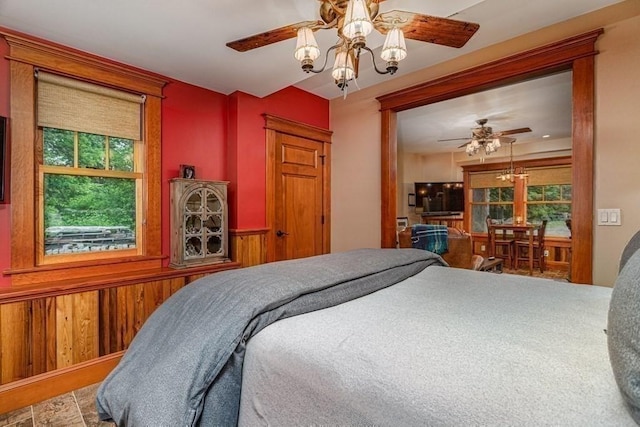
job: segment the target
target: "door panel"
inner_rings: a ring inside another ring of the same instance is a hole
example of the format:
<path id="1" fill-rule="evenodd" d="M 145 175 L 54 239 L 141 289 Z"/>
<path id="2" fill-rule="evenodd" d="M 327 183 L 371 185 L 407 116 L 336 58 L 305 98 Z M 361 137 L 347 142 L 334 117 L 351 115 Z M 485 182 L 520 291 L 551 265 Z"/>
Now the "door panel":
<path id="1" fill-rule="evenodd" d="M 323 250 L 323 169 L 322 165 L 323 151 L 323 143 L 301 137 L 286 134 L 278 133 L 276 139 L 276 171 L 275 234 L 276 260 L 281 260 L 305 257 L 322 254 Z"/>

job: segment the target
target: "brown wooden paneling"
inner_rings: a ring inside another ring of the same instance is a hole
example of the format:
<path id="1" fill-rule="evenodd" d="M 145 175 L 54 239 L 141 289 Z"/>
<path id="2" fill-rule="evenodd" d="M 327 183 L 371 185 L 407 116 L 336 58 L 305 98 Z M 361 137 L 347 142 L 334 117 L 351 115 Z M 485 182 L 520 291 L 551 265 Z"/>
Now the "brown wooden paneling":
<path id="1" fill-rule="evenodd" d="M 596 40 L 603 32 L 602 28 L 593 31 L 511 56 L 379 97 L 381 108 L 382 183 L 381 188 L 382 205 L 381 216 L 382 247 L 393 247 L 395 243 L 396 199 L 396 176 L 397 168 L 396 153 L 390 149 L 396 134 L 394 122 L 396 112 L 441 101 L 564 70 L 573 70 L 573 143 L 572 147 L 573 163 L 573 198 L 572 215 L 573 227 L 572 280 L 581 283 L 592 283 L 592 264 L 593 238 L 592 234 L 593 190 L 593 140 L 594 118 L 594 56 L 598 53 L 595 47 Z M 470 215 L 466 216 L 465 227 L 469 227 Z M 468 174 L 465 172 L 465 185 L 468 185 Z M 467 213 L 470 204 L 466 202 Z"/>
<path id="2" fill-rule="evenodd" d="M 256 230 L 229 230 L 231 255 L 233 260 L 240 263 L 242 267 L 247 267 L 262 264 L 266 262 L 266 242 L 265 235 L 268 229 L 260 229 Z"/>
<path id="3" fill-rule="evenodd" d="M 29 355 L 30 343 L 30 327 L 29 302 L 20 302 L 0 306 L 0 335 L 2 339 L 0 343 L 0 383 L 4 384 L 28 377 L 30 374 L 30 359 Z"/>

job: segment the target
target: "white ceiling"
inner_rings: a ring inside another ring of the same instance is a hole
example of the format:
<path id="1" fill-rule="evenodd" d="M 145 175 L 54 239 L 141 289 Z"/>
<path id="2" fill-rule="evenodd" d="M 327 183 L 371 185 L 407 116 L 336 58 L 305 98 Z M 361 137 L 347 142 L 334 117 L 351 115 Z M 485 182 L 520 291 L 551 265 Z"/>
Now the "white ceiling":
<path id="1" fill-rule="evenodd" d="M 572 72 L 565 72 L 510 85 L 409 110 L 398 113 L 398 146 L 401 151 L 415 153 L 434 153 L 464 151 L 459 146 L 470 140 L 472 128 L 477 127 L 476 120 L 484 118 L 488 119 L 486 126 L 492 127 L 493 132 L 497 132 L 528 127 L 533 131 L 509 136 L 517 139 L 517 145 L 546 140 L 553 140 L 571 137 L 572 128 Z M 457 141 L 438 141 L 452 138 L 464 138 Z"/>
<path id="2" fill-rule="evenodd" d="M 293 56 L 295 39 L 285 41 L 243 53 L 236 52 L 224 45 L 230 41 L 290 24 L 319 18 L 319 0 L 55 0 L 0 0 L 0 26 L 30 34 L 225 94 L 238 90 L 261 97 L 286 87 L 294 85 L 328 99 L 342 96 L 327 72 L 316 75 L 303 74 Z M 408 40 L 409 57 L 400 63 L 399 76 L 425 67 L 617 2 L 622 0 L 388 0 L 380 4 L 381 12 L 398 9 L 480 23 L 480 29 L 463 48 L 457 49 Z M 363 88 L 394 77 L 377 75 L 366 61 L 362 61 L 358 87 Z M 335 29 L 317 32 L 319 45 L 326 50 L 335 40 Z M 376 33 L 369 37 L 368 44 L 374 50 L 382 45 L 383 37 Z"/>

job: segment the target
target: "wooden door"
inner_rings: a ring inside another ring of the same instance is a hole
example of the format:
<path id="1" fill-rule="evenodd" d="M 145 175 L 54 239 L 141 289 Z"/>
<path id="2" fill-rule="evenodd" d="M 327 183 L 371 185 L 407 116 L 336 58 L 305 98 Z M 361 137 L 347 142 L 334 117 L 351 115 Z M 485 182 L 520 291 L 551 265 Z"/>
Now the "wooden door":
<path id="1" fill-rule="evenodd" d="M 322 143 L 305 138 L 286 134 L 278 133 L 276 139 L 276 168 L 275 207 L 275 260 L 282 260 L 306 257 L 324 253 L 323 242 L 323 168 L 324 156 Z"/>
<path id="2" fill-rule="evenodd" d="M 330 252 L 330 177 L 331 131 L 269 115 L 265 115 L 267 154 L 266 219 L 268 230 L 266 234 L 266 262 L 306 257 Z"/>

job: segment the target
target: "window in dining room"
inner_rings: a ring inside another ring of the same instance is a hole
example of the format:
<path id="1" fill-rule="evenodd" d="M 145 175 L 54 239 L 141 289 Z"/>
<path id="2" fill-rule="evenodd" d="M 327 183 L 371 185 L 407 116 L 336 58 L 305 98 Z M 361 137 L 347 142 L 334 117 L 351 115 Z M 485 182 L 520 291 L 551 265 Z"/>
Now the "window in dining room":
<path id="1" fill-rule="evenodd" d="M 531 169 L 527 181 L 525 205 L 526 203 L 526 218 L 528 222 L 537 223 L 547 219 L 546 236 L 569 237 L 570 231 L 565 222 L 571 218 L 572 200 L 571 168 L 567 166 Z"/>
<path id="2" fill-rule="evenodd" d="M 508 181 L 497 180 L 495 171 L 485 171 L 471 174 L 470 178 L 471 200 L 471 232 L 483 233 L 486 232 L 486 217 L 488 216 L 500 223 L 507 222 L 511 222 L 514 215 L 514 207 L 515 195 L 514 186 Z"/>

